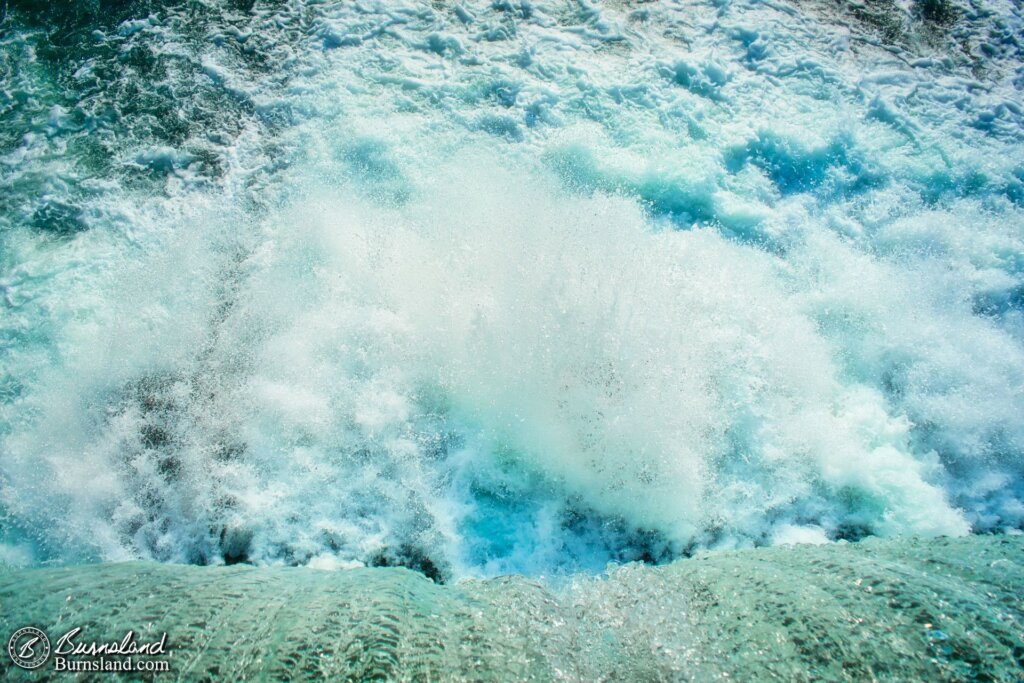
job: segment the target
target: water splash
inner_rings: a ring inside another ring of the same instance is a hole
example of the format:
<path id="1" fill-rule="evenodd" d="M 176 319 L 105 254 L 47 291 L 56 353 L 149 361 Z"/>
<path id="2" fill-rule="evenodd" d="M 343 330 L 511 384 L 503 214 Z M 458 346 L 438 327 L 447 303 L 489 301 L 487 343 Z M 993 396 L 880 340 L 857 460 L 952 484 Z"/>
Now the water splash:
<path id="1" fill-rule="evenodd" d="M 406 565 L 439 579 L 479 574 L 600 571 L 608 561 L 664 561 L 705 548 L 908 534 L 935 535 L 1013 529 L 1024 523 L 1024 318 L 1021 311 L 1021 111 L 1015 108 L 1018 10 L 995 3 L 988 11 L 890 13 L 836 23 L 815 8 L 750 3 L 638 6 L 410 6 L 398 2 L 373 5 L 224 3 L 190 13 L 177 6 L 126 5 L 109 17 L 86 11 L 55 18 L 17 7 L 18 28 L 0 38 L 4 85 L 0 151 L 3 369 L 0 375 L 0 496 L 6 561 L 32 563 L 144 557 L 164 561 Z"/>

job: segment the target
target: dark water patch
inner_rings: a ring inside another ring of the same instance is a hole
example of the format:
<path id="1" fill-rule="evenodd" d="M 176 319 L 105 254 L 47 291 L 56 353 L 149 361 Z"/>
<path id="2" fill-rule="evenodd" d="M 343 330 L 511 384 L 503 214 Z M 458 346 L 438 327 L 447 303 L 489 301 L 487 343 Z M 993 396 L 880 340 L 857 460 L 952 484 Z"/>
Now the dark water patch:
<path id="1" fill-rule="evenodd" d="M 978 3 L 955 0 L 912 0 L 909 4 L 891 0 L 864 0 L 856 3 L 843 0 L 802 0 L 799 4 L 803 10 L 819 14 L 822 20 L 832 23 L 854 23 L 869 36 L 890 48 L 923 55 L 933 54 L 938 51 L 961 63 L 970 64 L 979 76 L 983 70 L 974 41 L 964 38 L 972 29 L 970 22 L 963 21 L 966 16 L 978 13 Z"/>
<path id="2" fill-rule="evenodd" d="M 960 15 L 959 9 L 948 0 L 915 0 L 912 6 L 912 11 L 913 15 L 923 21 L 937 26 L 944 27 L 952 25 Z"/>
<path id="3" fill-rule="evenodd" d="M 260 111 L 246 89 L 240 89 L 230 80 L 273 88 L 286 84 L 290 76 L 279 70 L 281 50 L 289 50 L 303 35 L 230 5 L 144 0 L 117 2 L 50 3 L 15 0 L 6 26 L 17 34 L 0 48 L 0 75 L 8 76 L 12 86 L 0 95 L 0 153 L 17 153 L 20 148 L 32 149 L 32 163 L 49 171 L 58 163 L 66 165 L 77 178 L 114 180 L 123 187 L 152 194 L 163 193 L 167 177 L 174 174 L 192 185 L 214 182 L 223 175 L 232 142 L 246 126 L 258 126 L 271 137 L 276 130 L 294 123 L 294 114 L 270 106 Z M 138 158 L 155 148 L 172 148 L 178 160 L 190 160 L 187 164 L 138 163 Z M 7 174 L 29 172 L 28 168 L 0 169 L 0 185 Z M 279 3 L 263 2 L 264 9 L 272 13 Z M 54 154 L 39 154 L 41 147 L 49 147 Z M 73 198 L 57 196 L 57 201 L 74 202 Z"/>
<path id="4" fill-rule="evenodd" d="M 50 39 L 56 45 L 65 45 L 75 39 L 82 30 L 115 27 L 125 21 L 147 16 L 154 11 L 186 5 L 186 0 L 79 0 L 56 2 L 48 0 L 9 0 L 7 4 L 12 19 L 31 27 L 45 28 L 53 32 Z"/>
<path id="5" fill-rule="evenodd" d="M 861 3 L 846 3 L 841 0 L 837 0 L 836 6 L 845 6 L 853 17 L 865 26 L 873 28 L 885 42 L 896 44 L 909 42 L 908 26 L 905 22 L 905 17 L 896 2 L 892 0 L 867 0 Z"/>
<path id="6" fill-rule="evenodd" d="M 248 563 L 253 539 L 253 531 L 248 528 L 236 525 L 223 527 L 220 534 L 220 547 L 225 565 L 231 565 L 243 563 Z"/>
<path id="7" fill-rule="evenodd" d="M 451 579 L 450 570 L 443 569 L 446 563 L 434 561 L 425 550 L 407 544 L 403 544 L 396 547 L 384 547 L 370 558 L 368 565 L 372 567 L 403 567 L 418 572 L 437 584 L 443 584 Z"/>
<path id="8" fill-rule="evenodd" d="M 44 199 L 41 204 L 33 213 L 31 219 L 31 225 L 37 230 L 63 236 L 70 236 L 87 229 L 87 225 L 83 219 L 82 209 L 72 204 L 52 199 Z"/>

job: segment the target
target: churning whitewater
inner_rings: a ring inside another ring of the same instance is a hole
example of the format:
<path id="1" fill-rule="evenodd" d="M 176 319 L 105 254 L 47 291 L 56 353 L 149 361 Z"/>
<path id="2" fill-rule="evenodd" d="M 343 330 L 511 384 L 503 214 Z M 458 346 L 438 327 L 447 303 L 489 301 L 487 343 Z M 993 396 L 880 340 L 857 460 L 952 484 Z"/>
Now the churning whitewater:
<path id="1" fill-rule="evenodd" d="M 602 571 L 609 562 L 664 562 L 703 549 L 888 536 L 1021 532 L 1024 514 L 1024 15 L 1012 0 L 922 0 L 867 3 L 783 0 L 361 2 L 151 1 L 101 4 L 10 2 L 0 39 L 0 562 L 25 565 L 139 558 L 166 562 L 409 566 L 434 578 Z"/>

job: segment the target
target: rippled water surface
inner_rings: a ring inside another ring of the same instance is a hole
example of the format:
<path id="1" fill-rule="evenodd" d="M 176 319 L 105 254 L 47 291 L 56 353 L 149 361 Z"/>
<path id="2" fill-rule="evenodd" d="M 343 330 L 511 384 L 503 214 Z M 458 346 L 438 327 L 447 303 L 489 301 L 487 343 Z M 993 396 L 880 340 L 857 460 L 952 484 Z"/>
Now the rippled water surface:
<path id="1" fill-rule="evenodd" d="M 1019 589 L 1024 579 L 1024 536 L 988 537 L 920 542 L 904 540 L 737 551 L 684 560 L 662 567 L 625 565 L 600 578 L 578 578 L 557 588 L 520 577 L 466 581 L 443 587 L 405 569 L 363 569 L 335 572 L 298 568 L 198 568 L 135 562 L 54 569 L 0 570 L 0 623 L 6 632 L 24 623 L 48 624 L 51 640 L 73 626 L 84 625 L 81 640 L 120 639 L 127 628 L 135 628 L 140 641 L 156 640 L 166 630 L 171 668 L 178 680 L 488 680 L 648 681 L 673 680 L 1020 681 L 1024 673 L 1024 616 Z M 13 668 L 4 657 L 0 671 L 15 680 L 39 678 Z"/>

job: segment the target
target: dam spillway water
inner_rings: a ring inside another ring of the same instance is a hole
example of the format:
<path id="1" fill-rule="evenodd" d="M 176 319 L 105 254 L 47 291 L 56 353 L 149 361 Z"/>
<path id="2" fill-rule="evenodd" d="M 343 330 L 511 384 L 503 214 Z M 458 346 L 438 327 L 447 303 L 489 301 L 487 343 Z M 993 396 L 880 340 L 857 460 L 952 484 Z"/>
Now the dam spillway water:
<path id="1" fill-rule="evenodd" d="M 0 630 L 6 633 L 29 623 L 46 629 L 52 639 L 78 625 L 90 639 L 119 639 L 128 628 L 151 639 L 166 631 L 172 679 L 183 680 L 430 680 L 643 681 L 676 680 L 1018 681 L 1024 676 L 1024 606 L 1018 590 L 1024 578 L 1024 536 L 976 537 L 957 539 L 873 541 L 858 544 L 784 547 L 709 554 L 663 566 L 625 565 L 601 577 L 579 577 L 559 584 L 513 576 L 438 585 L 407 569 L 370 568 L 332 571 L 305 568 L 201 567 L 134 562 L 57 568 L 0 571 Z M 0 664 L 5 680 L 42 680 L 42 676 L 19 671 L 5 659 Z"/>

